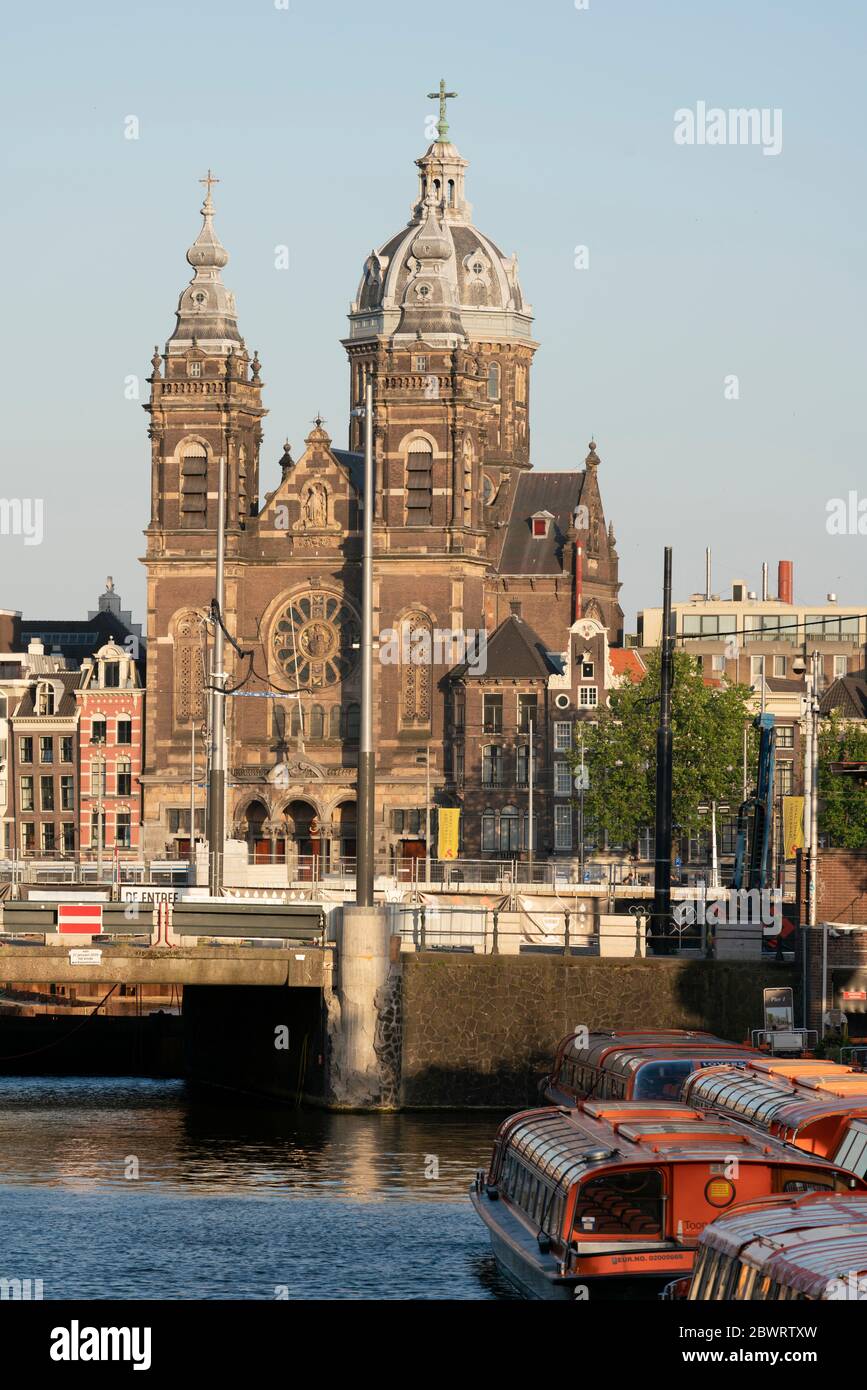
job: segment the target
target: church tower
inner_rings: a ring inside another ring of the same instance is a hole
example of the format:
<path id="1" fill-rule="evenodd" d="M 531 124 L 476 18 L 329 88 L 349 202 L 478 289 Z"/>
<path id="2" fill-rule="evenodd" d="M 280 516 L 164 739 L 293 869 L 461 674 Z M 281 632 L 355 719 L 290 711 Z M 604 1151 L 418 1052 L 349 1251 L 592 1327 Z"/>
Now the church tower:
<path id="1" fill-rule="evenodd" d="M 226 469 L 226 624 L 234 629 L 244 544 L 258 512 L 258 476 L 262 416 L 260 362 L 255 354 L 251 360 L 238 327 L 234 295 L 221 281 L 229 257 L 214 229 L 213 178 L 208 172 L 201 230 L 186 255 L 194 276 L 179 298 L 175 327 L 161 355 L 155 347 L 147 405 L 151 451 L 151 515 L 147 529 L 148 653 L 144 787 L 144 841 L 149 852 L 164 853 L 166 831 L 190 826 L 181 786 L 189 783 L 190 749 L 194 737 L 201 749 L 208 705 L 209 631 L 206 621 L 214 591 L 218 486 L 221 461 Z"/>
<path id="2" fill-rule="evenodd" d="M 205 178 L 207 193 L 201 212 L 204 224 L 186 256 L 195 273 L 179 299 L 175 327 L 162 356 L 154 349 L 150 402 L 144 407 L 149 412 L 152 450 L 152 509 L 148 533 L 150 554 L 199 553 L 205 531 L 212 537 L 216 526 L 217 482 L 220 456 L 225 457 L 227 485 L 227 534 L 242 529 L 258 505 L 258 473 L 262 418 L 260 364 L 256 355 L 251 361 L 238 327 L 234 295 L 223 285 L 221 273 L 229 258 L 213 227 L 212 176 Z"/>
<path id="3" fill-rule="evenodd" d="M 350 362 L 350 405 L 354 411 L 362 404 L 366 374 L 373 372 L 376 415 L 376 521 L 390 531 L 390 547 L 488 555 L 490 518 L 485 499 L 498 494 L 504 506 L 520 473 L 530 468 L 530 367 L 537 344 L 532 339 L 532 311 L 522 298 L 515 257 L 508 258 L 474 226 L 465 191 L 466 161 L 448 137 L 446 102 L 453 95 L 440 83 L 438 137 L 417 161 L 418 187 L 407 226 L 368 256 L 350 316 L 350 336 L 344 343 Z M 350 450 L 362 449 L 363 420 L 354 414 L 350 427 Z"/>

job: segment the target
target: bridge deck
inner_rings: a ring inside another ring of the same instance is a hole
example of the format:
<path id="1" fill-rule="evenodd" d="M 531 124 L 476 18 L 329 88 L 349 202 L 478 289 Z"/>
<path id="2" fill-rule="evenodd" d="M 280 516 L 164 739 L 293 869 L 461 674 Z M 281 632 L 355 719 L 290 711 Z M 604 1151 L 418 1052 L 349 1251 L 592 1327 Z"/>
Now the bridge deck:
<path id="1" fill-rule="evenodd" d="M 260 985 L 317 988 L 331 987 L 334 947 L 294 943 L 287 946 L 249 947 L 232 945 L 181 947 L 136 947 L 127 943 L 99 946 L 103 957 L 97 965 L 72 964 L 69 946 L 10 944 L 0 944 L 0 981 L 11 983 L 68 983 L 94 982 L 140 984 L 219 985 Z"/>

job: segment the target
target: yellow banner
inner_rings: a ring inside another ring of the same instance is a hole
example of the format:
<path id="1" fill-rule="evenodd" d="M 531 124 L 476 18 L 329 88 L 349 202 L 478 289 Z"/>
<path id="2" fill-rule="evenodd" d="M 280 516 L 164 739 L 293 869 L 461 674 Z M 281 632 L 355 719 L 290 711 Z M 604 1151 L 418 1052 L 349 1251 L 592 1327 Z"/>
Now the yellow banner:
<path id="1" fill-rule="evenodd" d="M 796 849 L 803 848 L 805 844 L 804 831 L 804 796 L 784 796 L 782 800 L 783 804 L 783 829 L 784 853 L 787 860 L 795 858 Z"/>
<path id="2" fill-rule="evenodd" d="M 438 857 L 440 861 L 449 861 L 456 860 L 458 856 L 460 813 L 460 808 L 438 808 Z"/>

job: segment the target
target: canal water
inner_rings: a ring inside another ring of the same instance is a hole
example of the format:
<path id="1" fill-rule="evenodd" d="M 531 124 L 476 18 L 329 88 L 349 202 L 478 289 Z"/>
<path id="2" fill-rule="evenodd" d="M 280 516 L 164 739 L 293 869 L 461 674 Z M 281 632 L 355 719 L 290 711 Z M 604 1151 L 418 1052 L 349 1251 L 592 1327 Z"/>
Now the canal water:
<path id="1" fill-rule="evenodd" d="M 514 1296 L 494 1268 L 484 1230 L 472 1212 L 466 1192 L 475 1170 L 486 1163 L 499 1117 L 487 1114 L 347 1115 L 275 1108 L 225 1092 L 200 1092 L 177 1080 L 0 1076 L 0 1278 L 41 1279 L 44 1299 L 500 1299 Z"/>

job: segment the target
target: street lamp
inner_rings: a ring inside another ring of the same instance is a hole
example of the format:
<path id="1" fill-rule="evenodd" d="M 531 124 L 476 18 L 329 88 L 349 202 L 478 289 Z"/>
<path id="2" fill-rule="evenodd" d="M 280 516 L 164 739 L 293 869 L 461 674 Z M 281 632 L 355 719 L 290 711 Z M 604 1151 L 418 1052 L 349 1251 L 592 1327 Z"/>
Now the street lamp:
<path id="1" fill-rule="evenodd" d="M 806 682 L 805 703 L 804 799 L 804 816 L 803 821 L 804 839 L 807 850 L 807 897 L 808 901 L 807 922 L 810 926 L 816 925 L 817 915 L 816 891 L 818 836 L 818 758 L 819 730 L 818 726 L 819 708 L 819 652 L 815 650 L 809 655 L 809 667 L 805 637 L 803 654 L 795 658 L 792 664 L 793 673 L 800 676 L 810 672 Z"/>

